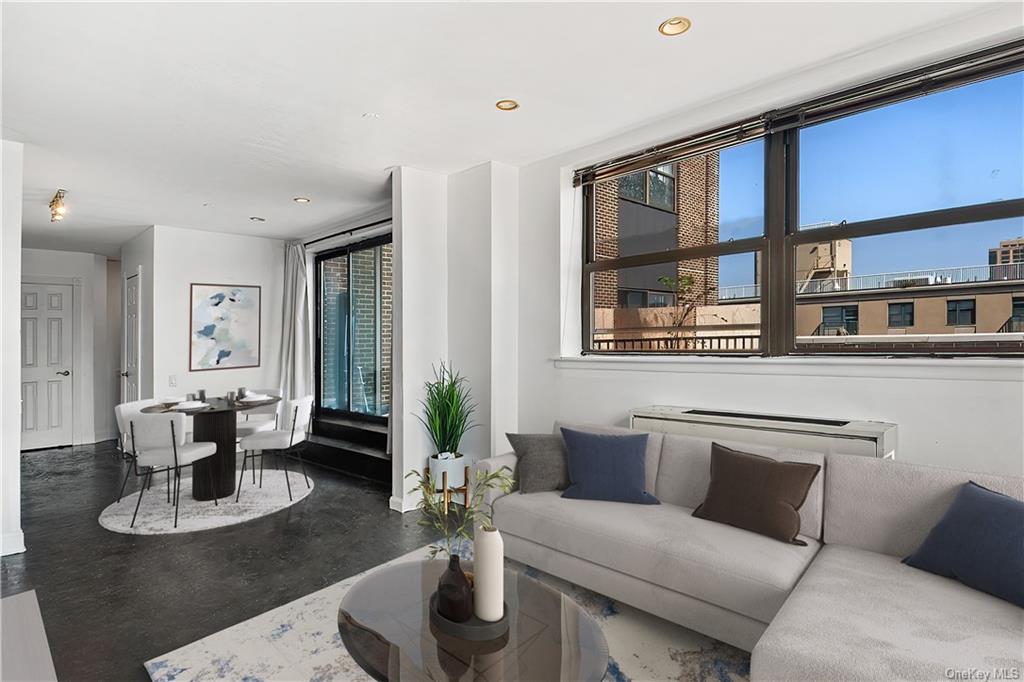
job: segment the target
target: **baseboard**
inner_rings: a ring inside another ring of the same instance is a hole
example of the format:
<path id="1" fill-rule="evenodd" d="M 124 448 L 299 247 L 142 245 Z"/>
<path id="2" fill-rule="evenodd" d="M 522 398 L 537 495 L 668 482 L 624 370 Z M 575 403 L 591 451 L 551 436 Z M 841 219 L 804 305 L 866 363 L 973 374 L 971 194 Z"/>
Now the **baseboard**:
<path id="1" fill-rule="evenodd" d="M 0 537 L 0 555 L 6 556 L 25 552 L 26 548 L 24 544 L 24 533 L 20 530 L 16 532 L 3 533 Z"/>
<path id="2" fill-rule="evenodd" d="M 392 495 L 389 500 L 389 507 L 394 511 L 405 513 L 412 511 L 416 509 L 416 502 L 409 497 L 398 498 Z"/>

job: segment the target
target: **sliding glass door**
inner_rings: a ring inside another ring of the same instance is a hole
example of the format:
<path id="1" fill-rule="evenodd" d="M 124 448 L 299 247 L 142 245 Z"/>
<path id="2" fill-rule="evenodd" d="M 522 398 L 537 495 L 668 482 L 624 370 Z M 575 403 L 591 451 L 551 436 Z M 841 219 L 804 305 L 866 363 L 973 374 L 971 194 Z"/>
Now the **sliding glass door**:
<path id="1" fill-rule="evenodd" d="M 385 417 L 389 414 L 391 397 L 392 294 L 392 246 L 389 235 L 317 256 L 318 309 L 318 394 L 320 411 L 328 415 L 374 417 Z"/>

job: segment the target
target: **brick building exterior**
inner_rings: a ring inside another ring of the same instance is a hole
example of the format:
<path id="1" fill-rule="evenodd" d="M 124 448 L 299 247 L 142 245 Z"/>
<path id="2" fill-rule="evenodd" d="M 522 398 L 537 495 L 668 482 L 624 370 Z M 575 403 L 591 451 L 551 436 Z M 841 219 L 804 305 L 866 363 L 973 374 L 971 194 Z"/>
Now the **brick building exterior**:
<path id="1" fill-rule="evenodd" d="M 672 164 L 675 177 L 675 243 L 664 243 L 664 248 L 698 246 L 717 243 L 719 238 L 719 187 L 720 165 L 718 152 L 687 159 Z M 595 185 L 595 255 L 598 260 L 620 257 L 620 216 L 624 213 L 620 208 L 625 202 L 638 203 L 620 196 L 618 178 Z M 713 258 L 678 263 L 675 276 L 681 281 L 684 276 L 691 277 L 693 282 L 687 293 L 687 302 L 702 305 L 717 303 L 719 272 L 718 260 Z M 617 308 L 620 304 L 620 276 L 615 270 L 595 273 L 593 283 L 593 302 L 595 308 Z M 653 278 L 646 286 L 653 291 L 669 291 L 665 285 Z M 630 233 L 644 232 L 644 225 L 631 225 Z M 666 214 L 665 210 L 645 205 L 644 210 Z M 656 231 L 661 228 L 652 225 L 651 230 Z"/>

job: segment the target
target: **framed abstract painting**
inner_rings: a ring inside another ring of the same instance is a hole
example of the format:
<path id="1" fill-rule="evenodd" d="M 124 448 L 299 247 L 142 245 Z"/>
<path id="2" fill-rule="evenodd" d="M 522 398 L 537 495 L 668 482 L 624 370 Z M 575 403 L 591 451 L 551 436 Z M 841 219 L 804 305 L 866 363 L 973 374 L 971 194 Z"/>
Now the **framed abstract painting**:
<path id="1" fill-rule="evenodd" d="M 261 287 L 256 285 L 239 285 L 192 283 L 190 294 L 190 371 L 196 371 L 256 367 L 260 365 L 261 306 Z"/>

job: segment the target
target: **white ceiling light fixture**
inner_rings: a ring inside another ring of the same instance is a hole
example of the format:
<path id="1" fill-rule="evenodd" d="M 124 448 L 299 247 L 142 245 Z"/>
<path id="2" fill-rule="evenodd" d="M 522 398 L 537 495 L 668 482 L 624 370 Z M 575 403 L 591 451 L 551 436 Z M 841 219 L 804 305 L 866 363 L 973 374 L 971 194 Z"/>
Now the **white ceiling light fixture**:
<path id="1" fill-rule="evenodd" d="M 510 99 L 502 99 L 497 101 L 495 105 L 496 108 L 502 111 L 514 111 L 518 109 L 520 105 L 516 100 Z"/>
<path id="2" fill-rule="evenodd" d="M 377 119 L 381 118 L 379 113 L 371 112 L 365 112 L 362 114 L 362 118 L 369 119 Z"/>
<path id="3" fill-rule="evenodd" d="M 661 34 L 672 37 L 686 33 L 691 28 L 692 24 L 691 20 L 685 17 L 677 16 L 668 19 L 662 22 L 658 29 Z"/>
<path id="4" fill-rule="evenodd" d="M 293 198 L 293 202 L 301 204 L 307 204 L 311 202 L 310 198 L 302 196 L 298 196 Z"/>
<path id="5" fill-rule="evenodd" d="M 64 220 L 67 210 L 63 200 L 67 192 L 65 189 L 58 189 L 49 204 L 51 215 L 51 223 Z"/>

